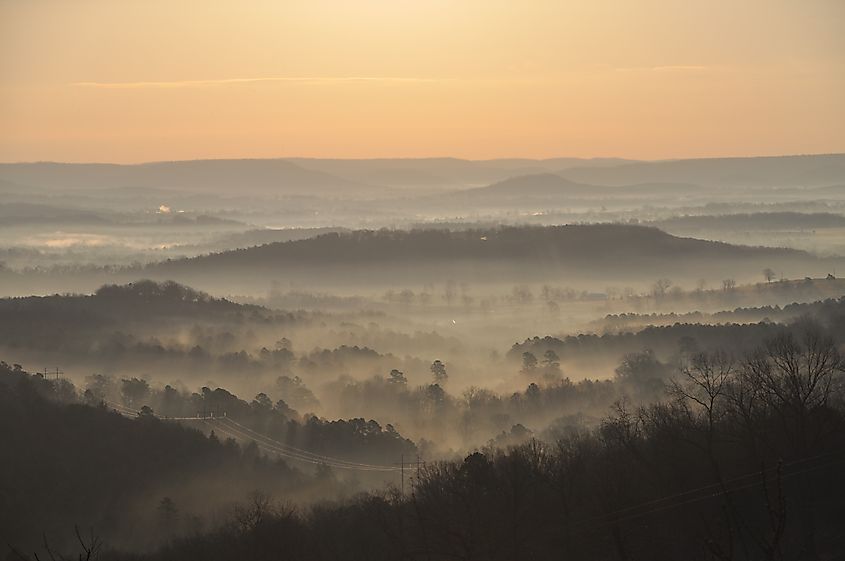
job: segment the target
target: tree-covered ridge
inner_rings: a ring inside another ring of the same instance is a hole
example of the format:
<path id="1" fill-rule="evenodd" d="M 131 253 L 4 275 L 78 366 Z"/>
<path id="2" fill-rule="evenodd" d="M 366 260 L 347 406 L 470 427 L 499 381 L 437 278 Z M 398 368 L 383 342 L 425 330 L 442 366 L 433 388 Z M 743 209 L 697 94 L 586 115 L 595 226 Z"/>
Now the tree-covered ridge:
<path id="1" fill-rule="evenodd" d="M 0 342 L 4 347 L 50 351 L 60 350 L 108 357 L 130 353 L 148 357 L 185 356 L 192 350 L 197 357 L 207 356 L 213 347 L 221 354 L 232 350 L 226 342 L 234 340 L 233 332 L 253 326 L 287 326 L 307 323 L 311 317 L 305 313 L 289 313 L 272 311 L 257 305 L 241 304 L 218 298 L 171 281 L 160 282 L 143 280 L 122 285 L 104 285 L 92 294 L 70 294 L 0 299 Z M 194 344 L 185 349 L 163 340 L 169 334 L 186 330 L 186 326 L 192 330 Z"/>
<path id="2" fill-rule="evenodd" d="M 618 333 L 569 335 L 561 338 L 550 336 L 535 336 L 513 346 L 507 354 L 513 359 L 519 359 L 525 351 L 540 356 L 548 350 L 552 350 L 564 360 L 603 353 L 611 357 L 616 357 L 646 348 L 651 349 L 664 357 L 671 356 L 682 349 L 693 350 L 731 347 L 737 353 L 748 351 L 768 337 L 782 330 L 782 326 L 767 321 L 753 324 L 725 324 L 715 325 L 688 323 L 679 323 L 663 326 L 648 326 L 638 331 Z"/>
<path id="3" fill-rule="evenodd" d="M 794 212 L 761 212 L 759 213 L 745 213 L 710 215 L 685 215 L 654 221 L 654 225 L 662 229 L 682 231 L 701 229 L 767 230 L 776 229 L 788 229 L 799 230 L 821 228 L 845 227 L 845 216 L 827 212 L 808 213 Z"/>
<path id="4" fill-rule="evenodd" d="M 561 337 L 547 336 L 536 336 L 514 345 L 507 354 L 513 359 L 518 359 L 527 351 L 539 356 L 548 350 L 555 351 L 563 361 L 601 352 L 613 357 L 648 348 L 665 357 L 674 355 L 680 350 L 686 352 L 717 349 L 730 349 L 737 354 L 744 354 L 783 329 L 783 325 L 798 323 L 809 319 L 827 328 L 838 345 L 845 341 L 845 297 L 806 304 L 792 304 L 782 307 L 768 307 L 744 309 L 710 314 L 691 313 L 687 314 L 655 314 L 642 316 L 637 314 L 607 316 L 601 324 L 608 329 L 604 334 L 586 333 Z M 752 318 L 752 323 L 738 323 Z M 699 323 L 708 320 L 718 323 Z M 760 313 L 766 315 L 764 319 L 759 318 Z"/>

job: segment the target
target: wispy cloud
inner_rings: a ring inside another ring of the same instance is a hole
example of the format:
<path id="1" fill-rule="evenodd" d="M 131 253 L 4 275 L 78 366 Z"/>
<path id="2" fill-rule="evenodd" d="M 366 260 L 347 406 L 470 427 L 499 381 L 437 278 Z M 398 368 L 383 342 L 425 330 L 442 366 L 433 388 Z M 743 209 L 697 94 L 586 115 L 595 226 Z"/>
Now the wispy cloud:
<path id="1" fill-rule="evenodd" d="M 659 72 L 697 72 L 709 70 L 710 68 L 706 66 L 698 65 L 669 65 L 665 66 L 656 66 L 651 68 L 652 71 Z"/>
<path id="2" fill-rule="evenodd" d="M 439 82 L 449 79 L 443 78 L 392 77 L 355 76 L 340 77 L 264 77 L 192 80 L 164 81 L 112 82 L 73 82 L 72 86 L 91 88 L 120 89 L 155 88 L 184 88 L 218 86 L 261 83 L 285 83 L 322 84 L 379 83 L 390 84 Z"/>
<path id="3" fill-rule="evenodd" d="M 712 70 L 712 67 L 701 65 L 665 65 L 661 66 L 626 67 L 615 68 L 616 71 L 621 72 L 660 72 L 664 73 L 677 72 L 702 72 Z"/>

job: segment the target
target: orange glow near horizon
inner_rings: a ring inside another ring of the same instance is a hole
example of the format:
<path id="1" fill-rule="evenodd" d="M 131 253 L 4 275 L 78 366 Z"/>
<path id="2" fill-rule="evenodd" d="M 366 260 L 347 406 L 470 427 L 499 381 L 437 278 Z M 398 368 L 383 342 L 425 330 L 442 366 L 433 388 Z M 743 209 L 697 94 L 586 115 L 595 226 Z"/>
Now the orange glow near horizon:
<path id="1" fill-rule="evenodd" d="M 845 152 L 845 3 L 838 0 L 769 0 L 686 2 L 663 0 L 538 0 L 514 1 L 306 0 L 205 1 L 151 0 L 0 0 L 0 161 L 91 161 L 116 162 L 229 157 L 407 157 L 452 156 L 478 159 L 502 157 L 611 156 L 648 159 L 715 156 Z"/>

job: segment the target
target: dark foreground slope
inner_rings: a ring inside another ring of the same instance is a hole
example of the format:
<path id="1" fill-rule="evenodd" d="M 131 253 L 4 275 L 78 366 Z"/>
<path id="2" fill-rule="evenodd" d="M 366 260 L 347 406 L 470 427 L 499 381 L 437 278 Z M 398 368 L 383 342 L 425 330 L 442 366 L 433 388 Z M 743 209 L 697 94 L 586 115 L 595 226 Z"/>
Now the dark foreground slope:
<path id="1" fill-rule="evenodd" d="M 63 380 L 51 381 L 0 362 L 0 447 L 3 451 L 3 460 L 0 464 L 0 535 L 4 548 L 13 545 L 25 550 L 40 546 L 44 536 L 55 548 L 63 549 L 73 542 L 73 525 L 86 529 L 93 527 L 113 544 L 138 549 L 160 542 L 156 535 L 160 524 L 158 508 L 163 497 L 198 497 L 204 487 L 217 485 L 229 490 L 219 496 L 218 504 L 247 492 L 251 485 L 271 485 L 280 491 L 302 484 L 303 476 L 281 462 L 262 461 L 233 445 L 171 423 L 163 423 L 154 418 L 132 420 L 101 407 L 91 407 L 79 403 L 72 385 Z M 216 501 L 197 501 L 185 513 L 184 527 L 191 526 L 191 511 L 198 514 Z"/>
<path id="2" fill-rule="evenodd" d="M 362 485 L 381 485 L 396 478 L 392 471 L 357 470 L 364 460 L 387 462 L 404 453 L 410 458 L 417 449 L 394 430 L 363 419 L 329 421 L 313 417 L 300 417 L 281 400 L 274 405 L 263 393 L 249 403 L 220 388 L 191 393 L 168 386 L 154 390 L 137 378 L 118 380 L 105 376 L 92 376 L 84 393 L 67 380 L 28 374 L 19 366 L 0 362 L 0 482 L 0 544 L 26 552 L 42 548 L 45 540 L 60 551 L 75 545 L 74 525 L 86 531 L 91 528 L 111 546 L 134 552 L 153 548 L 177 536 L 188 536 L 219 523 L 220 516 L 238 512 L 231 506 L 256 490 L 300 503 L 351 493 Z M 215 410 L 228 412 L 226 419 L 181 421 L 211 434 L 206 434 L 154 416 L 184 417 Z M 131 419 L 110 409 L 113 405 L 131 416 L 131 408 L 141 408 L 141 414 Z"/>
<path id="3" fill-rule="evenodd" d="M 143 274 L 159 278 L 171 278 L 205 288 L 226 280 L 230 286 L 267 286 L 274 280 L 320 286 L 419 284 L 451 280 L 473 282 L 551 282 L 574 285 L 601 282 L 601 287 L 620 282 L 650 281 L 660 277 L 695 280 L 702 278 L 717 282 L 725 278 L 757 277 L 763 267 L 776 267 L 788 274 L 802 277 L 827 268 L 823 262 L 803 252 L 784 249 L 746 247 L 672 236 L 654 228 L 624 225 L 598 224 L 545 227 L 508 227 L 459 231 L 437 230 L 393 231 L 386 230 L 331 234 L 301 241 L 273 244 L 150 266 Z"/>

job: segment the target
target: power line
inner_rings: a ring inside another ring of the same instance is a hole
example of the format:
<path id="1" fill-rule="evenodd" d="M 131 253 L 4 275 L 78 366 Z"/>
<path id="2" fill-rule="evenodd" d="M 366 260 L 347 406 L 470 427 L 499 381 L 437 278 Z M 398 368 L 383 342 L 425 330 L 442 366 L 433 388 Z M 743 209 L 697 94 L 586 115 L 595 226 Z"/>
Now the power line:
<path id="1" fill-rule="evenodd" d="M 275 440 L 239 423 L 228 417 L 224 417 L 215 419 L 219 421 L 224 420 L 240 428 L 244 432 L 253 434 L 275 445 L 291 451 L 309 456 L 318 459 L 347 464 L 351 466 L 371 468 L 372 469 L 397 471 L 396 467 L 356 462 L 319 454 L 295 447 Z"/>
<path id="2" fill-rule="evenodd" d="M 314 453 L 281 443 L 263 435 L 251 429 L 244 427 L 245 430 L 233 429 L 241 434 L 253 439 L 255 438 L 248 433 L 251 433 L 265 440 L 264 445 L 279 449 L 286 453 L 304 457 L 311 460 L 315 460 L 321 463 L 327 463 L 339 467 L 350 469 L 357 469 L 375 471 L 396 471 L 395 467 L 354 462 L 334 457 L 326 456 Z M 228 418 L 228 420 L 239 428 L 244 426 Z"/>
<path id="3" fill-rule="evenodd" d="M 252 440 L 261 448 L 277 454 L 286 458 L 298 460 L 317 465 L 325 465 L 341 469 L 347 469 L 363 471 L 374 471 L 391 472 L 396 471 L 396 468 L 384 466 L 371 466 L 366 464 L 344 463 L 346 461 L 323 456 L 311 455 L 304 453 L 287 450 L 279 446 L 257 441 L 247 433 L 236 428 L 223 426 L 218 417 L 214 419 L 201 419 L 208 425 L 214 427 L 221 432 L 237 438 Z M 221 424 L 213 424 L 214 420 Z"/>
<path id="4" fill-rule="evenodd" d="M 721 483 L 715 483 L 691 489 L 645 502 L 620 509 L 596 518 L 601 518 L 613 514 L 617 514 L 657 504 L 672 499 L 680 498 L 700 492 L 714 489 L 742 481 L 751 477 L 756 477 L 769 472 L 777 470 L 777 467 L 772 467 L 761 471 L 747 473 L 725 481 Z M 842 453 L 837 451 L 815 455 L 786 463 L 781 467 L 788 467 L 825 457 Z"/>
<path id="5" fill-rule="evenodd" d="M 103 399 L 101 401 L 105 404 L 111 406 L 113 410 L 125 416 L 130 417 L 134 417 L 139 415 L 139 411 L 135 410 L 131 408 L 118 403 Z"/>
<path id="6" fill-rule="evenodd" d="M 355 462 L 329 456 L 325 456 L 291 446 L 273 439 L 239 423 L 226 416 L 220 417 L 198 416 L 191 417 L 156 417 L 162 420 L 181 421 L 201 421 L 223 433 L 235 438 L 255 441 L 261 448 L 290 459 L 298 460 L 317 465 L 326 465 L 340 469 L 347 469 L 363 471 L 371 471 L 394 472 L 400 469 L 395 467 Z M 102 401 L 112 406 L 117 412 L 130 417 L 138 416 L 139 412 L 126 406 L 106 400 Z M 223 419 L 231 423 L 236 427 L 227 427 L 223 424 Z M 216 420 L 220 425 L 211 424 Z"/>
<path id="7" fill-rule="evenodd" d="M 280 456 L 319 465 L 325 465 L 323 462 L 286 454 L 272 447 L 256 442 L 256 445 L 260 448 L 271 453 L 274 453 Z M 210 427 L 212 431 L 216 431 L 234 438 L 243 438 L 243 435 L 238 434 L 218 425 L 213 424 L 208 418 L 198 417 L 197 420 L 199 420 Z"/>
<path id="8" fill-rule="evenodd" d="M 574 522 L 575 526 L 595 521 L 600 523 L 578 531 L 587 532 L 614 523 L 624 522 L 709 499 L 762 485 L 768 480 L 767 474 L 779 468 L 772 467 L 758 472 L 750 472 L 723 482 L 706 485 L 612 511 L 596 517 Z M 354 462 L 314 453 L 282 443 L 245 426 L 228 417 L 171 417 L 164 420 L 199 420 L 223 433 L 236 438 L 252 440 L 259 447 L 289 459 L 298 460 L 317 465 L 326 465 L 342 469 L 390 472 L 400 471 L 404 489 L 404 456 L 403 454 L 400 467 L 384 466 Z M 845 459 L 838 459 L 784 475 L 780 478 L 785 479 L 843 463 Z M 839 454 L 841 452 L 829 452 L 792 461 L 781 465 L 780 468 L 799 465 L 814 460 Z M 722 487 L 743 481 L 749 478 L 763 476 L 764 480 L 749 483 L 728 489 Z M 116 406 L 118 412 L 124 414 L 129 411 L 137 415 L 137 411 L 122 405 L 104 400 L 104 402 Z M 705 495 L 658 506 L 665 502 L 712 490 L 716 491 Z M 605 519 L 650 506 L 654 508 L 610 520 Z M 420 460 L 417 456 L 417 476 L 419 478 Z M 223 423 L 224 419 L 236 427 L 226 427 Z M 256 436 L 263 441 L 256 440 Z"/>
<path id="9" fill-rule="evenodd" d="M 601 522 L 589 528 L 584 528 L 579 532 L 587 532 L 611 524 L 627 521 L 709 499 L 730 493 L 762 485 L 769 479 L 764 474 L 778 468 L 771 468 L 760 472 L 747 474 L 731 480 L 725 483 L 725 485 L 745 479 L 751 476 L 763 475 L 765 479 L 736 487 L 715 492 L 666 505 L 656 507 L 642 512 L 608 520 L 603 520 L 613 516 L 672 499 L 720 486 L 720 484 L 710 485 L 649 501 L 617 510 L 589 519 L 575 522 L 575 526 L 595 521 Z M 783 480 L 798 475 L 811 472 L 845 462 L 845 459 L 839 459 L 780 476 Z M 784 465 L 791 466 L 823 457 L 834 455 L 839 452 L 833 452 L 793 461 Z"/>

